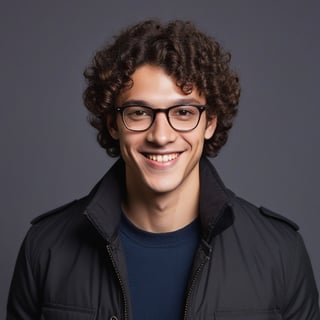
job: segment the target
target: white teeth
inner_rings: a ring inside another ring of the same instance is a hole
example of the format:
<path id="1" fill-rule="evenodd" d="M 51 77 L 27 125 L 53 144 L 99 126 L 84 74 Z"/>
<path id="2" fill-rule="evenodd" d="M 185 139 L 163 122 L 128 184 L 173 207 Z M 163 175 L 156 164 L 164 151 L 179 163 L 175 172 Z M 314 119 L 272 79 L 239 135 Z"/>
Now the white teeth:
<path id="1" fill-rule="evenodd" d="M 174 154 L 159 155 L 155 155 L 147 154 L 146 157 L 151 160 L 159 162 L 167 162 L 173 160 L 178 157 L 178 153 L 172 153 Z"/>

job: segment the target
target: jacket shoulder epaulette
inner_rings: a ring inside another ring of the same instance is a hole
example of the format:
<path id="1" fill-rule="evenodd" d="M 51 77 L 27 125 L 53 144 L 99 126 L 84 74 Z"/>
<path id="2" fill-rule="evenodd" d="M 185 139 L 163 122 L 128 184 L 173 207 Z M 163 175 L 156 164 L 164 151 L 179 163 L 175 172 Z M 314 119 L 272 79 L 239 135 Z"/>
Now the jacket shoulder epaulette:
<path id="1" fill-rule="evenodd" d="M 259 209 L 260 213 L 261 213 L 265 216 L 281 221 L 287 224 L 291 227 L 296 231 L 300 230 L 299 229 L 299 226 L 294 222 L 287 218 L 281 215 L 270 210 L 269 209 L 262 206 Z"/>
<path id="2" fill-rule="evenodd" d="M 46 218 L 53 215 L 58 213 L 66 209 L 72 205 L 76 202 L 78 201 L 76 200 L 74 200 L 68 203 L 58 207 L 54 209 L 44 213 L 38 216 L 31 221 L 31 224 L 34 225 Z"/>

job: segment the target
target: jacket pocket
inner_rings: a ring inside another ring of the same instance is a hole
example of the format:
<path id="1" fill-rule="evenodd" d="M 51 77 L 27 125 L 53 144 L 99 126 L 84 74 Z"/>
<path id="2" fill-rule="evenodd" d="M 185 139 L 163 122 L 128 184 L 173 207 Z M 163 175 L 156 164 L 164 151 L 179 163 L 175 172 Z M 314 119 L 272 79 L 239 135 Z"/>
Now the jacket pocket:
<path id="1" fill-rule="evenodd" d="M 94 320 L 95 318 L 95 311 L 92 309 L 67 306 L 61 305 L 52 304 L 48 305 L 45 305 L 42 309 L 41 320 Z"/>
<path id="2" fill-rule="evenodd" d="M 269 311 L 253 311 L 247 310 L 249 311 L 229 311 L 217 312 L 216 311 L 214 320 L 282 320 L 282 316 L 275 310 Z"/>

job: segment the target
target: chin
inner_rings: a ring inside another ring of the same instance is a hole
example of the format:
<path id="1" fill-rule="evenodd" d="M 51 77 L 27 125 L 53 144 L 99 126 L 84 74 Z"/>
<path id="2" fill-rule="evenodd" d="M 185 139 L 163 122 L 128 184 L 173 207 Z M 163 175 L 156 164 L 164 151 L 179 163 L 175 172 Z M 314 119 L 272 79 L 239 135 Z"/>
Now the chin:
<path id="1" fill-rule="evenodd" d="M 148 188 L 154 193 L 163 194 L 171 192 L 175 190 L 179 187 L 180 183 L 172 181 L 172 178 L 169 182 L 168 179 L 164 178 L 162 179 L 165 181 L 160 181 L 162 180 L 161 178 L 159 179 L 153 183 L 151 182 L 147 183 Z"/>

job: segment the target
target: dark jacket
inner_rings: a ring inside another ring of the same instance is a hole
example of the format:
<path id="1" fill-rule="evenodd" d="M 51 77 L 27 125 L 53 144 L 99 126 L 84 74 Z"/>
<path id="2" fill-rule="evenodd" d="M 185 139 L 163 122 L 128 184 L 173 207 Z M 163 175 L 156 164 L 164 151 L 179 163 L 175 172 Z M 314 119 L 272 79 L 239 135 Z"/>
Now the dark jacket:
<path id="1" fill-rule="evenodd" d="M 185 319 L 252 320 L 320 320 L 317 291 L 309 259 L 296 225 L 284 218 L 264 208 L 259 209 L 228 191 L 207 159 L 202 159 L 200 166 L 201 189 L 200 204 L 200 215 L 202 240 L 196 253 L 186 296 L 184 315 Z M 83 320 L 130 319 L 131 310 L 125 259 L 118 232 L 121 213 L 120 202 L 124 189 L 124 167 L 122 161 L 118 161 L 88 196 L 36 218 L 24 241 L 18 257 L 9 295 L 7 319 Z"/>

